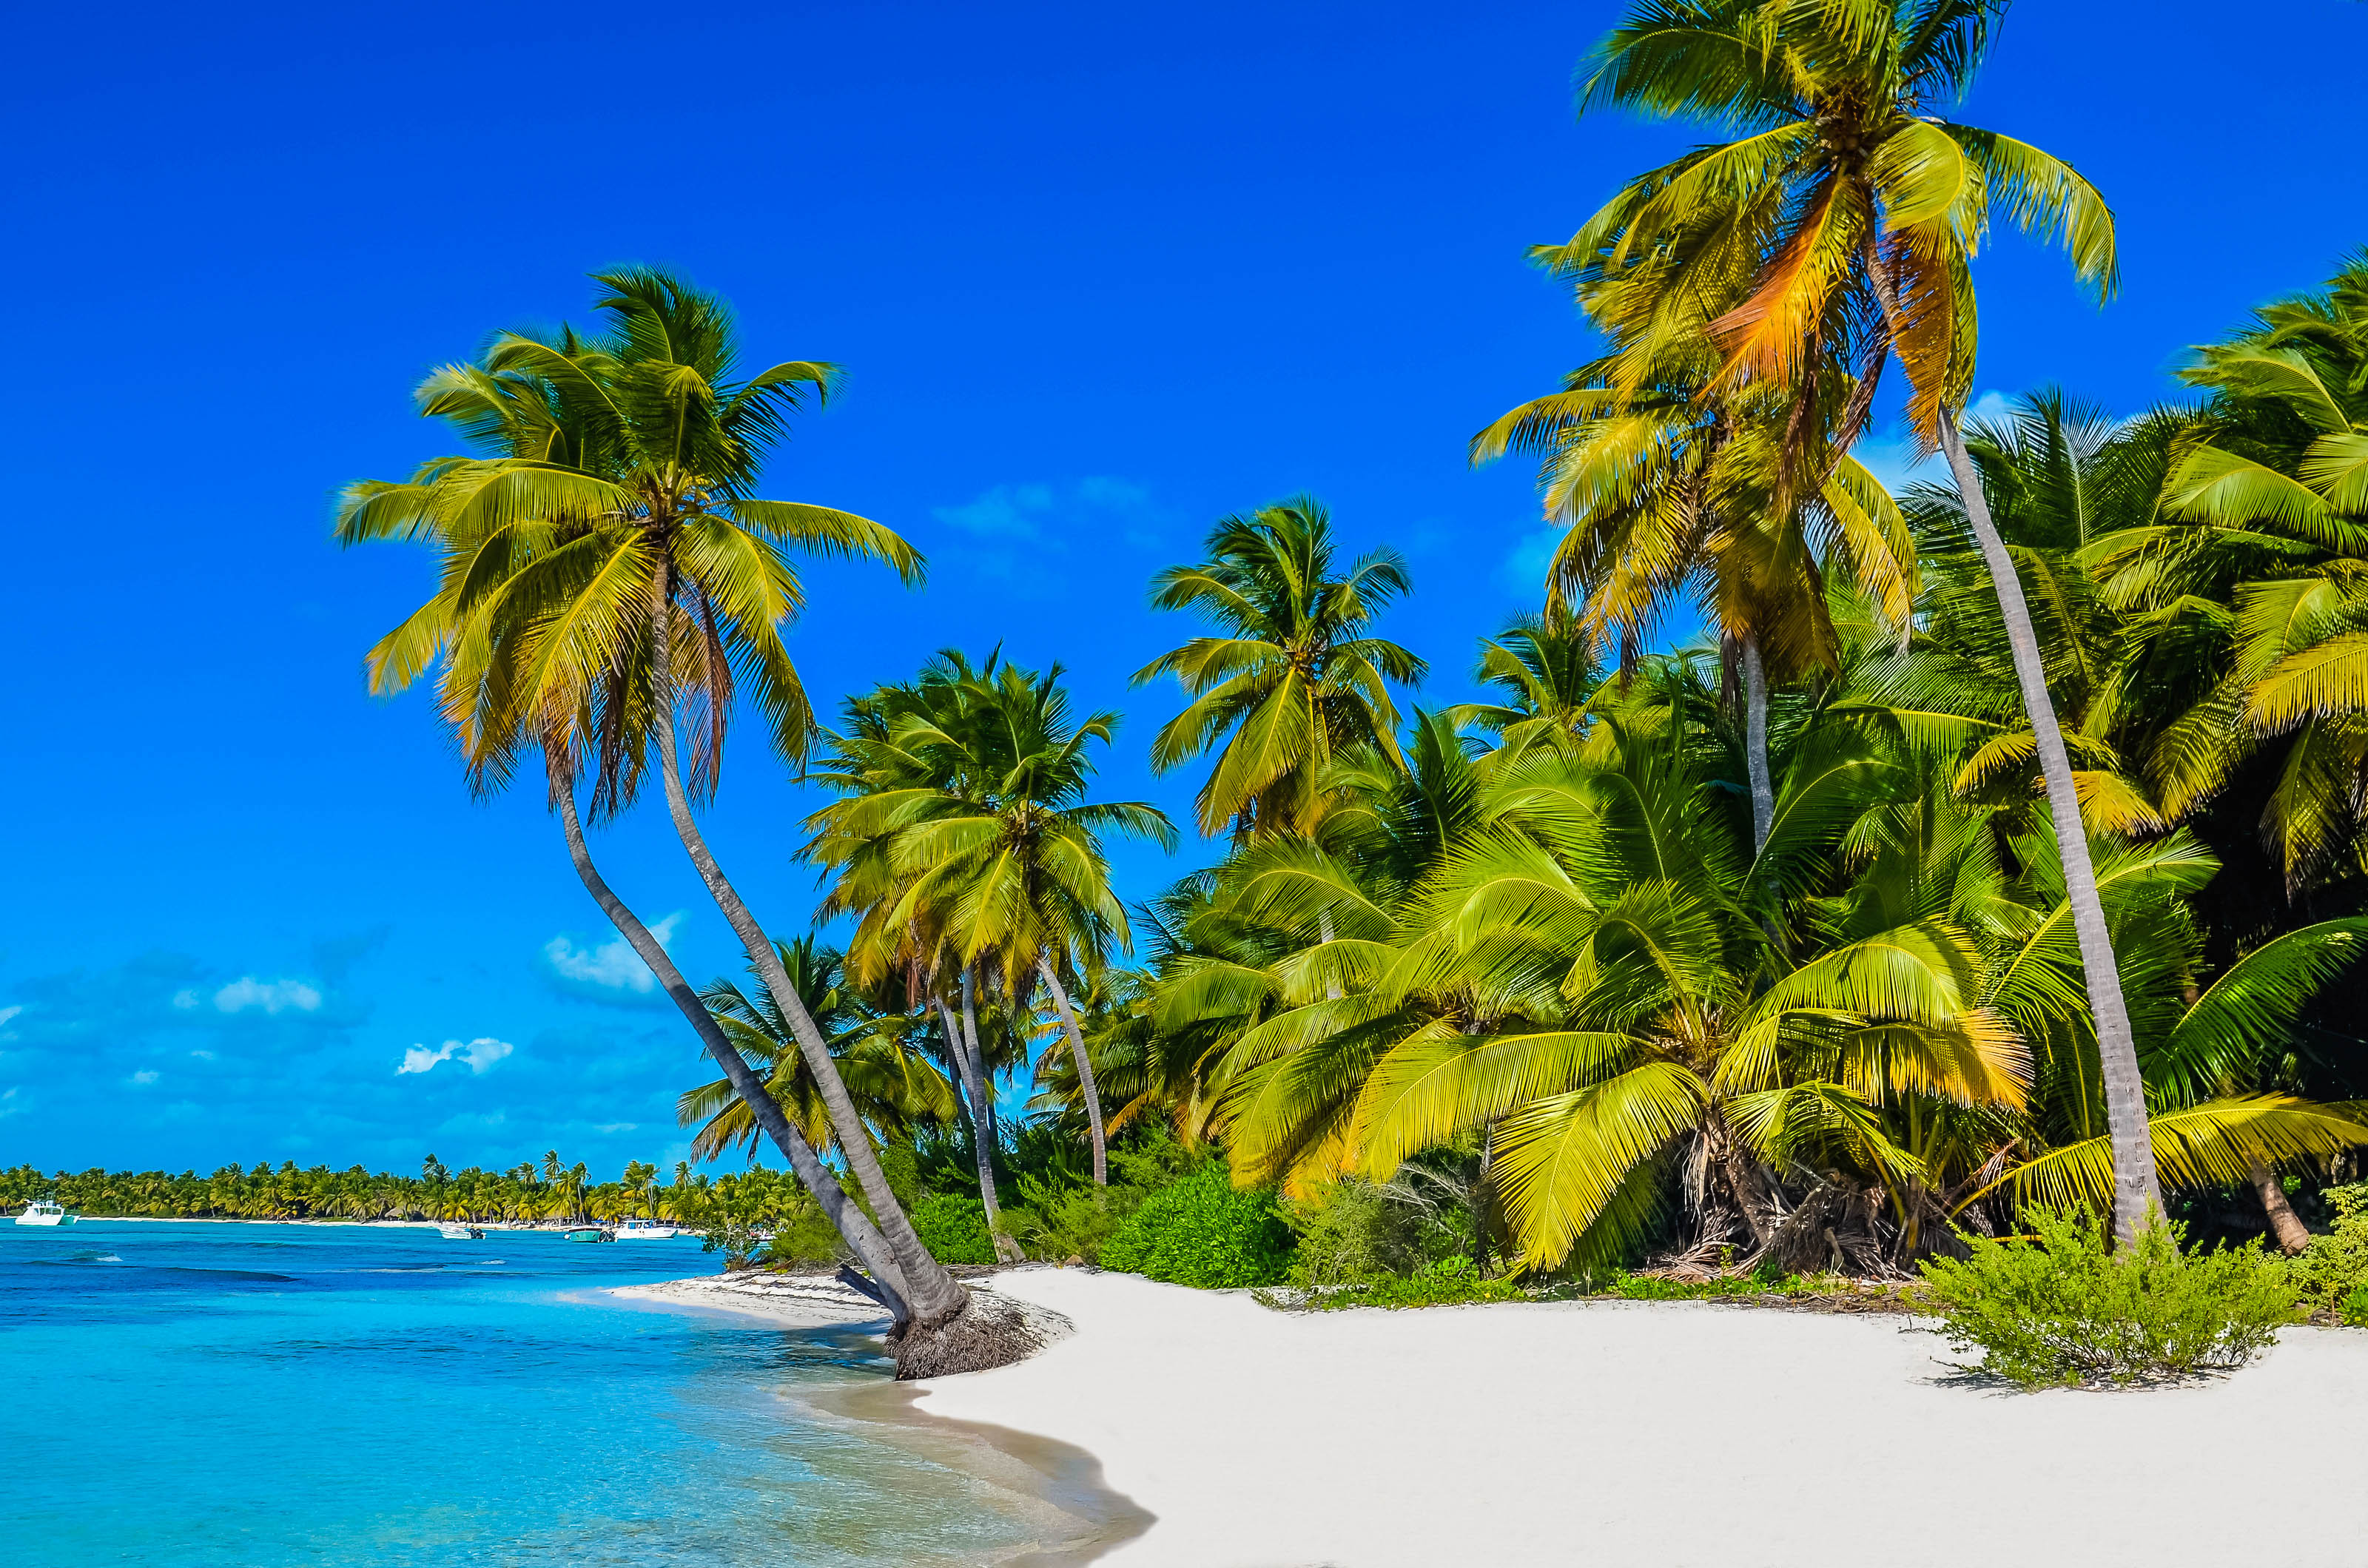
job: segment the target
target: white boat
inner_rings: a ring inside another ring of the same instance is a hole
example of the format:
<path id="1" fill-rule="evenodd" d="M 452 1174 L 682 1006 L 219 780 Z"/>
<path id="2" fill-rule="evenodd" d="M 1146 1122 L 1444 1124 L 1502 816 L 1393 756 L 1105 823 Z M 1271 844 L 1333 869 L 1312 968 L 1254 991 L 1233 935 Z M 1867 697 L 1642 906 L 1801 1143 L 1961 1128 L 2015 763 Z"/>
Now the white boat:
<path id="1" fill-rule="evenodd" d="M 629 1219 L 620 1223 L 614 1233 L 615 1239 L 620 1241 L 648 1239 L 653 1240 L 672 1239 L 682 1233 L 677 1226 L 637 1219 Z"/>
<path id="2" fill-rule="evenodd" d="M 53 1200 L 35 1199 L 30 1202 L 26 1210 L 14 1220 L 17 1225 L 46 1226 L 69 1226 L 75 1223 L 80 1216 L 64 1209 Z"/>
<path id="3" fill-rule="evenodd" d="M 457 1240 L 484 1240 L 484 1233 L 481 1228 L 470 1224 L 455 1222 L 438 1222 L 437 1227 L 442 1238 Z"/>

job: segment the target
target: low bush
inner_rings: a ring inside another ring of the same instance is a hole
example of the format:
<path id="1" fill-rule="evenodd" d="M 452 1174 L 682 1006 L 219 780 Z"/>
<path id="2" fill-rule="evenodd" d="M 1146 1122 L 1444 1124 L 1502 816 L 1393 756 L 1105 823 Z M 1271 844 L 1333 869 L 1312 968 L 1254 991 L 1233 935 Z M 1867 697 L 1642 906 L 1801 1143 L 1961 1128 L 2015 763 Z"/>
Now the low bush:
<path id="1" fill-rule="evenodd" d="M 1100 1263 L 1102 1248 L 1139 1207 L 1144 1194 L 1137 1187 L 1122 1184 L 1107 1187 L 1060 1187 L 1022 1177 L 1019 1186 L 1030 1217 L 1025 1226 L 1014 1223 L 1013 1233 L 1030 1256 L 1059 1263 L 1074 1257 L 1089 1264 Z"/>
<path id="2" fill-rule="evenodd" d="M 1292 1302 L 1269 1301 L 1269 1305 L 1293 1305 L 1309 1310 L 1326 1311 L 1362 1307 L 1398 1309 L 1509 1301 L 1525 1299 L 1525 1290 L 1508 1278 L 1485 1278 L 1468 1256 L 1455 1256 L 1426 1265 L 1410 1276 L 1377 1278 L 1335 1289 L 1309 1291 Z"/>
<path id="3" fill-rule="evenodd" d="M 2368 1327 L 2368 1183 L 2327 1187 L 2323 1195 L 2336 1212 L 2331 1233 L 2314 1237 L 2303 1253 L 2286 1263 L 2286 1272 L 2296 1290 L 2302 1310 L 2313 1313 L 2332 1312 L 2348 1324 Z"/>
<path id="4" fill-rule="evenodd" d="M 2159 1218 L 2124 1246 L 2109 1251 L 2104 1225 L 2085 1212 L 2040 1207 L 2024 1210 L 2021 1221 L 2033 1233 L 1998 1240 L 1968 1235 L 1969 1257 L 1923 1262 L 1925 1304 L 1944 1320 L 1939 1331 L 1957 1352 L 1981 1350 L 1982 1361 L 1956 1365 L 2029 1387 L 2129 1382 L 2237 1368 L 2260 1353 L 2295 1315 L 2296 1290 L 2279 1263 L 2263 1256 L 2259 1244 L 2192 1255 L 2182 1252 L 2183 1229 Z"/>
<path id="5" fill-rule="evenodd" d="M 912 1206 L 908 1215 L 918 1237 L 939 1262 L 945 1264 L 992 1264 L 997 1261 L 986 1222 L 984 1204 L 979 1198 L 942 1194 L 926 1197 Z"/>
<path id="6" fill-rule="evenodd" d="M 1409 1164 L 1389 1183 L 1378 1184 L 1351 1176 L 1328 1184 L 1289 1204 L 1284 1214 L 1297 1239 L 1291 1282 L 1317 1289 L 1413 1278 L 1432 1265 L 1460 1257 L 1469 1261 L 1474 1250 L 1468 1210 L 1441 1191 L 1446 1183 L 1424 1167 Z"/>
<path id="7" fill-rule="evenodd" d="M 1100 1248 L 1100 1264 L 1110 1269 L 1140 1273 L 1153 1279 L 1209 1289 L 1268 1286 L 1281 1282 L 1289 1268 L 1292 1237 L 1269 1189 L 1236 1190 L 1224 1164 L 1212 1163 L 1178 1181 L 1147 1194 Z"/>

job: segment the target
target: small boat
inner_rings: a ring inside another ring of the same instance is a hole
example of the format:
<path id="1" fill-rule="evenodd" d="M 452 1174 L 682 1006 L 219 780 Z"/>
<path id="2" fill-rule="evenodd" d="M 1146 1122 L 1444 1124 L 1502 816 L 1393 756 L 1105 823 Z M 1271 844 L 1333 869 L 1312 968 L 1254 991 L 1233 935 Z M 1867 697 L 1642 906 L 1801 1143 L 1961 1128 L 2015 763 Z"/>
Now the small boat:
<path id="1" fill-rule="evenodd" d="M 677 1226 L 639 1219 L 630 1219 L 620 1222 L 614 1234 L 614 1239 L 620 1241 L 673 1239 L 683 1233 Z"/>
<path id="2" fill-rule="evenodd" d="M 484 1233 L 482 1228 L 471 1224 L 452 1222 L 438 1222 L 437 1227 L 442 1238 L 456 1240 L 484 1240 Z"/>
<path id="3" fill-rule="evenodd" d="M 586 1225 L 569 1228 L 562 1231 L 562 1239 L 566 1242 L 593 1244 L 610 1241 L 616 1239 L 609 1230 L 598 1225 Z"/>
<path id="4" fill-rule="evenodd" d="M 65 1210 L 54 1200 L 36 1199 L 29 1202 L 26 1210 L 15 1218 L 15 1224 L 21 1225 L 56 1227 L 74 1225 L 80 1215 Z"/>

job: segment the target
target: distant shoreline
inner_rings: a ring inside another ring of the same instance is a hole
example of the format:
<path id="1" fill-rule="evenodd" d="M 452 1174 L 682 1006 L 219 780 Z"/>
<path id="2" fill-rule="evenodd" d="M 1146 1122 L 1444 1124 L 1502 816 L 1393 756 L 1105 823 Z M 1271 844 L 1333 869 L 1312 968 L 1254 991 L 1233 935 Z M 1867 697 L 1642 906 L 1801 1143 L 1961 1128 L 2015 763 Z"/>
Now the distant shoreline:
<path id="1" fill-rule="evenodd" d="M 467 1224 L 481 1230 L 519 1233 L 548 1232 L 554 1233 L 593 1225 L 609 1226 L 613 1221 L 558 1221 L 375 1220 L 312 1218 L 280 1219 L 226 1216 L 162 1216 L 80 1213 L 76 1222 L 94 1221 L 147 1223 L 239 1224 L 434 1230 L 444 1224 Z"/>

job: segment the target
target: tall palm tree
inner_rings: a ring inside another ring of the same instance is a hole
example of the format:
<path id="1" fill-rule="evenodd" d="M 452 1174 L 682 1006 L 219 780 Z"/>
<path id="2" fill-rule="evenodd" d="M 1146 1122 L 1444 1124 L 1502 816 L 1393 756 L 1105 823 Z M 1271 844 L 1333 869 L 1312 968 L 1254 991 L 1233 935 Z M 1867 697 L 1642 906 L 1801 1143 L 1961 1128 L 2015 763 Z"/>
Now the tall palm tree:
<path id="1" fill-rule="evenodd" d="M 920 1328 L 932 1331 L 961 1312 L 969 1298 L 926 1250 L 893 1195 L 822 1040 L 763 932 L 707 848 L 690 803 L 713 792 L 738 689 L 749 687 L 784 756 L 803 756 L 812 715 L 780 633 L 803 597 L 787 549 L 882 559 L 913 579 L 920 559 L 887 528 L 850 514 L 754 495 L 762 459 L 807 395 L 825 396 L 837 370 L 800 360 L 734 381 L 736 330 L 723 303 L 661 273 L 634 269 L 599 276 L 609 329 L 598 337 L 505 335 L 476 364 L 440 370 L 421 388 L 422 411 L 444 417 L 501 455 L 427 464 L 410 483 L 353 486 L 340 519 L 343 539 L 427 538 L 445 546 L 445 572 L 438 595 L 372 652 L 373 684 L 395 690 L 442 657 L 441 689 L 474 782 L 498 789 L 525 751 L 542 751 L 580 877 L 646 962 L 657 946 L 589 868 L 573 802 L 578 770 L 592 772 L 595 815 L 619 811 L 634 798 L 652 740 L 677 835 L 798 1038 L 848 1161 L 878 1218 L 882 1270 Z M 677 722 L 687 713 L 698 737 L 688 783 L 677 756 Z M 728 1074 L 736 1054 L 692 1017 Z M 822 1167 L 784 1146 L 807 1180 Z M 705 1016 L 686 985 L 677 1006 Z M 744 1094 L 763 1088 L 741 1061 Z"/>
<path id="2" fill-rule="evenodd" d="M 1397 717 L 1387 686 L 1417 683 L 1427 672 L 1423 660 L 1395 642 L 1368 635 L 1373 619 L 1411 586 L 1405 564 L 1394 551 L 1374 551 L 1335 576 L 1335 546 L 1328 512 L 1310 496 L 1220 520 L 1205 540 L 1205 561 L 1167 569 L 1155 576 L 1151 602 L 1158 609 L 1196 611 L 1218 625 L 1223 634 L 1196 638 L 1135 672 L 1136 686 L 1172 673 L 1194 700 L 1153 740 L 1153 768 L 1163 773 L 1213 747 L 1218 758 L 1196 801 L 1200 831 L 1212 837 L 1230 827 L 1238 837 L 1304 824 L 1315 807 L 1315 782 L 1333 752 L 1363 744 L 1395 752 Z"/>
<path id="3" fill-rule="evenodd" d="M 1907 378 L 1911 426 L 1945 455 L 2000 606 L 2070 889 L 2116 1136 L 2115 1232 L 2129 1236 L 2159 1201 L 2135 1042 L 2072 776 L 2027 606 L 1962 440 L 1958 420 L 1972 383 L 1977 323 L 1969 263 L 1995 210 L 2023 229 L 2062 238 L 2079 278 L 2105 296 L 2115 281 L 2112 214 L 2094 188 L 2067 165 L 2014 138 L 1943 119 L 1934 111 L 1967 90 L 2004 8 L 2002 0 L 1657 0 L 1639 6 L 1595 49 L 1581 92 L 1582 111 L 1612 107 L 1707 123 L 1736 135 L 1633 179 L 1563 246 L 1542 248 L 1541 259 L 1572 276 L 1614 328 L 1624 384 L 1635 387 L 1670 345 L 1706 335 L 1721 347 L 1728 381 L 1765 380 L 1805 398 L 1835 364 L 1854 366 L 1858 383 L 1835 444 L 1845 447 L 1864 417 L 1884 362 L 1896 356 Z"/>

